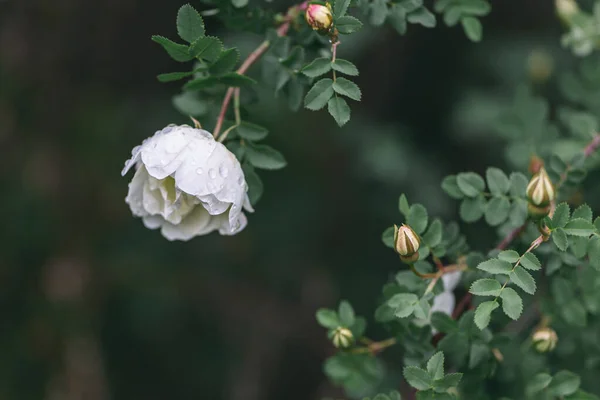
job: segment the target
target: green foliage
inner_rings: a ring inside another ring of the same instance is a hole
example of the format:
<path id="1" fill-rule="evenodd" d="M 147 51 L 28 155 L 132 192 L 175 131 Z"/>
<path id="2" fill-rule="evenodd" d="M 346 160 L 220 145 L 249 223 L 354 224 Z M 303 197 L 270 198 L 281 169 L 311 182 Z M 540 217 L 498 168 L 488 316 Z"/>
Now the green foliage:
<path id="1" fill-rule="evenodd" d="M 459 383 L 462 377 L 461 373 L 444 374 L 444 352 L 437 352 L 429 359 L 425 370 L 416 366 L 408 366 L 404 368 L 403 373 L 405 380 L 414 388 L 418 390 L 417 398 L 436 399 L 442 399 L 450 395 L 446 393 L 449 389 L 456 387 Z"/>
<path id="2" fill-rule="evenodd" d="M 463 221 L 473 223 L 484 217 L 486 222 L 492 226 L 498 226 L 506 222 L 513 226 L 523 225 L 527 216 L 525 194 L 527 180 L 523 174 L 514 172 L 508 177 L 501 169 L 491 167 L 486 170 L 486 179 L 474 172 L 465 172 L 448 176 L 442 181 L 442 188 L 450 197 L 462 201 L 459 208 L 459 215 Z M 489 191 L 485 193 L 486 183 Z"/>
<path id="3" fill-rule="evenodd" d="M 467 171 L 444 177 L 441 189 L 456 202 L 461 223 L 483 222 L 494 229 L 484 233 L 484 223 L 473 252 L 458 222 L 444 222 L 430 214 L 423 204 L 410 204 L 404 194 L 398 199 L 399 221 L 409 225 L 421 239 L 415 258 L 402 257 L 401 269 L 383 288 L 373 317 L 391 337 L 378 343 L 366 336 L 366 318 L 356 315 L 351 303 L 342 300 L 336 309 L 319 309 L 316 314 L 317 322 L 326 329 L 328 338 L 341 331 L 353 340 L 349 348 L 345 345 L 325 361 L 324 372 L 333 383 L 343 387 L 348 397 L 381 400 L 400 400 L 399 392 L 387 392 L 403 375 L 405 383 L 417 390 L 416 399 L 488 399 L 487 382 L 500 383 L 502 399 L 580 399 L 597 398 L 580 389 L 582 378 L 564 369 L 551 376 L 545 360 L 531 348 L 532 325 L 552 323 L 560 335 L 556 358 L 578 346 L 596 350 L 600 344 L 591 334 L 573 335 L 574 329 L 596 328 L 600 309 L 600 219 L 587 204 L 571 207 L 566 201 L 579 204 L 580 186 L 597 162 L 589 158 L 600 124 L 600 62 L 591 58 L 584 61 L 579 71 L 560 75 L 560 91 L 569 103 L 551 105 L 526 85 L 519 88 L 510 107 L 499 113 L 492 130 L 506 142 L 505 157 L 513 171 L 491 167 L 477 172 Z M 332 3 L 333 27 L 317 34 L 304 23 L 304 4 L 293 6 L 283 15 L 266 12 L 244 0 L 218 1 L 210 6 L 227 27 L 234 26 L 266 36 L 264 42 L 240 64 L 240 50 L 225 45 L 218 37 L 207 36 L 203 16 L 188 4 L 177 13 L 176 28 L 182 44 L 161 36 L 152 37 L 174 60 L 190 66 L 158 75 L 159 82 L 182 82 L 182 91 L 172 99 L 177 109 L 185 115 L 205 119 L 217 117 L 214 133 L 241 162 L 252 205 L 260 199 L 265 187 L 256 171 L 282 169 L 287 163 L 282 153 L 261 141 L 267 139 L 268 129 L 253 122 L 250 105 L 255 96 L 253 88 L 265 85 L 293 111 L 303 107 L 314 112 L 326 108 L 340 128 L 350 122 L 351 112 L 348 100 L 361 101 L 363 92 L 351 78 L 360 74 L 353 62 L 340 58 L 349 35 L 362 29 L 363 21 L 377 27 L 387 23 L 402 35 L 411 23 L 433 29 L 437 19 L 422 0 L 338 0 Z M 436 0 L 432 5 L 447 26 L 461 25 L 469 40 L 479 42 L 483 36 L 482 18 L 492 12 L 489 0 Z M 576 18 L 561 17 L 568 30 L 562 42 L 578 54 L 588 54 L 598 43 L 596 27 L 600 8 L 597 4 L 592 14 L 578 9 Z M 548 216 L 527 214 L 544 212 L 528 206 L 526 195 L 530 163 L 532 172 L 537 164 L 545 166 L 556 191 Z M 403 369 L 376 356 L 393 344 L 403 347 L 391 361 L 401 360 Z M 394 227 L 388 227 L 380 237 L 387 247 L 394 248 Z M 260 61 L 262 76 L 256 77 L 249 68 Z M 600 356 L 585 359 L 586 366 L 596 367 Z M 485 244 L 492 232 L 498 234 L 497 242 Z M 441 301 L 451 302 L 450 312 L 445 307 Z M 576 145 L 578 151 L 562 150 Z M 444 363 L 451 372 L 445 375 Z"/>
<path id="4" fill-rule="evenodd" d="M 488 15 L 491 11 L 491 4 L 486 0 L 436 0 L 434 7 L 435 11 L 443 14 L 443 20 L 446 25 L 451 27 L 460 22 L 467 37 L 474 42 L 479 42 L 482 38 L 482 24 L 477 17 L 482 17 Z"/>

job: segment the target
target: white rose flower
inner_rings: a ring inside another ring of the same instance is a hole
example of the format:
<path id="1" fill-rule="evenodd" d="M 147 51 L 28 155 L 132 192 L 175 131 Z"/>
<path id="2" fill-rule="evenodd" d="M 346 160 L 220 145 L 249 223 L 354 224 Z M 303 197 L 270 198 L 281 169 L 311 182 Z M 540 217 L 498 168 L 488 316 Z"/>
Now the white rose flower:
<path id="1" fill-rule="evenodd" d="M 462 271 L 455 271 L 442 275 L 442 279 L 444 286 L 444 291 L 435 297 L 431 308 L 431 312 L 442 312 L 446 314 L 451 316 L 455 306 L 455 296 L 453 292 L 456 287 L 460 281 L 462 275 Z"/>
<path id="2" fill-rule="evenodd" d="M 217 229 L 221 235 L 233 235 L 243 230 L 248 222 L 241 208 L 253 212 L 247 194 L 248 187 L 239 161 L 224 145 L 216 141 L 209 132 L 184 125 L 180 126 L 170 125 L 144 141 L 132 150 L 132 158 L 126 162 L 121 175 L 125 175 L 134 164 L 137 168 L 125 200 L 129 205 L 134 215 L 142 218 L 145 226 L 151 229 L 161 228 L 162 235 L 169 240 L 187 240 L 199 235 L 205 235 Z"/>

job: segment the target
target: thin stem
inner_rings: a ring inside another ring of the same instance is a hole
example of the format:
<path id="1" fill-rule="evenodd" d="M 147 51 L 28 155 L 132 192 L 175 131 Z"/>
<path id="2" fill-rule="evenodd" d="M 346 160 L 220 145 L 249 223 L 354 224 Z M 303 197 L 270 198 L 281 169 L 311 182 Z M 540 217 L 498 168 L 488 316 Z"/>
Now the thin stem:
<path id="1" fill-rule="evenodd" d="M 526 229 L 527 225 L 527 223 L 526 223 L 521 226 L 517 228 L 507 234 L 507 236 L 494 248 L 498 250 L 503 250 L 507 248 L 512 242 L 515 239 Z"/>
<path id="2" fill-rule="evenodd" d="M 282 23 L 277 30 L 277 34 L 280 36 L 285 36 L 289 30 L 290 24 L 299 13 L 307 8 L 308 1 L 306 1 L 297 5 L 290 7 Z M 265 40 L 249 55 L 236 72 L 241 75 L 245 73 L 253 63 L 254 63 L 266 52 L 270 45 L 269 41 Z M 213 133 L 213 137 L 217 139 L 223 124 L 227 110 L 235 89 L 234 87 L 229 87 L 223 101 L 221 107 Z"/>
<path id="3" fill-rule="evenodd" d="M 584 151 L 584 155 L 586 158 L 588 157 L 596 151 L 600 146 L 600 133 L 593 138 L 593 140 L 585 147 Z"/>
<path id="4" fill-rule="evenodd" d="M 240 107 L 240 88 L 236 88 L 234 91 L 234 109 L 236 125 L 237 125 L 241 124 Z"/>
<path id="5" fill-rule="evenodd" d="M 372 341 L 365 347 L 360 347 L 352 349 L 351 352 L 357 354 L 369 353 L 375 355 L 383 350 L 396 344 L 398 340 L 394 337 L 385 340 L 376 342 Z"/>

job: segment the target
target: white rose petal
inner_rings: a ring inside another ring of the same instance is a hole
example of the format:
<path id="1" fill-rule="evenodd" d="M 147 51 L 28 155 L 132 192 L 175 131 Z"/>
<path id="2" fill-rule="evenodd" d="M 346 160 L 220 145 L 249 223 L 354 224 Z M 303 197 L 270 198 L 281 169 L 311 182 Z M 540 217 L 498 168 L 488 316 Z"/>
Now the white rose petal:
<path id="1" fill-rule="evenodd" d="M 455 272 L 450 272 L 443 275 L 442 274 L 442 279 L 444 286 L 444 291 L 448 291 L 452 292 L 456 287 L 460 281 L 462 275 L 462 271 L 453 271 Z"/>
<path id="2" fill-rule="evenodd" d="M 244 229 L 247 221 L 242 209 L 253 212 L 247 193 L 248 187 L 239 161 L 224 145 L 216 141 L 209 132 L 187 126 L 168 126 L 143 142 L 132 150 L 132 158 L 126 162 L 121 175 L 125 175 L 132 166 L 136 165 L 137 170 L 129 186 L 129 191 L 125 201 L 130 205 L 133 215 L 142 217 L 145 226 L 151 229 L 161 228 L 161 232 L 168 240 L 186 240 L 218 230 L 221 235 L 232 235 Z"/>
<path id="3" fill-rule="evenodd" d="M 455 295 L 451 292 L 442 292 L 434 298 L 433 304 L 431 308 L 431 312 L 441 312 L 451 316 L 455 306 Z"/>

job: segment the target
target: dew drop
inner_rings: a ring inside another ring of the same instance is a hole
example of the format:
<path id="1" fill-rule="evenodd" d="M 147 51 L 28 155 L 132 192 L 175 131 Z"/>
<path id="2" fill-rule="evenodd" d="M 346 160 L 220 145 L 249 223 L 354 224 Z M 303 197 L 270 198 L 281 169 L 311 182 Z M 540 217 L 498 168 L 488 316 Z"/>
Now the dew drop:
<path id="1" fill-rule="evenodd" d="M 200 175 L 200 174 L 204 173 L 203 172 L 202 168 L 197 168 L 196 171 L 196 173 Z"/>
<path id="2" fill-rule="evenodd" d="M 210 178 L 214 179 L 215 177 L 216 179 L 216 171 L 213 169 L 209 169 L 208 173 Z"/>
<path id="3" fill-rule="evenodd" d="M 166 134 L 172 131 L 174 127 L 175 126 L 169 126 L 165 127 L 162 131 L 163 134 Z"/>
<path id="4" fill-rule="evenodd" d="M 229 172 L 227 167 L 223 165 L 222 164 L 219 168 L 219 172 L 222 177 L 225 178 L 228 176 L 228 172 Z"/>
<path id="5" fill-rule="evenodd" d="M 240 176 L 237 181 L 239 185 L 244 185 L 244 177 L 242 176 Z"/>
<path id="6" fill-rule="evenodd" d="M 160 161 L 162 165 L 166 165 L 168 162 L 168 160 L 166 159 L 161 159 Z"/>

